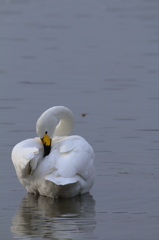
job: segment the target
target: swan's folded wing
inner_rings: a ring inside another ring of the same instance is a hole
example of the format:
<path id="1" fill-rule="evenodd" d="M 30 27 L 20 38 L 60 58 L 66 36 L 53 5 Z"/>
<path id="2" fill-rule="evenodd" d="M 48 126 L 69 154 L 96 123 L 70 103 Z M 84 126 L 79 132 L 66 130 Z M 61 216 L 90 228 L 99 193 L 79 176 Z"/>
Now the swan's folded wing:
<path id="1" fill-rule="evenodd" d="M 68 137 L 67 141 L 63 141 L 61 142 L 60 151 L 58 158 L 56 162 L 56 169 L 58 169 L 58 173 L 61 177 L 65 177 L 67 178 L 76 176 L 80 176 L 85 182 L 90 176 L 92 168 L 94 172 L 94 152 L 91 146 L 82 138 L 78 136 Z M 71 148 L 72 145 L 72 150 Z"/>
<path id="2" fill-rule="evenodd" d="M 39 149 L 35 147 L 30 148 L 32 147 L 28 148 L 25 148 L 23 157 L 28 161 L 30 162 L 31 171 L 32 171 L 36 168 L 38 160 L 38 158 L 36 158 L 36 156 L 39 152 Z"/>
<path id="3" fill-rule="evenodd" d="M 23 151 L 23 156 L 26 160 L 30 160 L 34 158 L 35 154 L 38 154 L 39 153 L 39 149 L 35 147 L 27 147 L 29 148 L 24 148 Z"/>
<path id="4" fill-rule="evenodd" d="M 21 147 L 17 145 L 16 145 L 13 150 L 12 153 L 12 160 L 16 170 L 18 177 L 23 178 L 30 174 L 36 167 L 37 165 L 38 159 L 39 158 L 35 156 L 39 153 L 39 149 L 36 147 Z"/>
<path id="5" fill-rule="evenodd" d="M 55 160 L 53 165 L 54 166 L 49 168 L 49 172 L 45 177 L 45 179 L 50 181 L 56 184 L 57 185 L 67 185 L 79 182 L 81 186 L 84 186 L 89 179 L 93 177 L 94 171 L 94 153 L 92 147 L 82 138 L 78 136 L 72 136 L 65 139 L 64 139 L 54 146 L 53 150 L 50 156 L 50 160 L 51 158 Z"/>

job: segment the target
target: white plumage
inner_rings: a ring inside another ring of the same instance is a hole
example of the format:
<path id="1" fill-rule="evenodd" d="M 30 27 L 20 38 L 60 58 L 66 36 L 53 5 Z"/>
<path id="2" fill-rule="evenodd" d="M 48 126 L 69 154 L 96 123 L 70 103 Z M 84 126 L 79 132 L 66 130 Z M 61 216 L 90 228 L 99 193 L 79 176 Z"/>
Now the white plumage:
<path id="1" fill-rule="evenodd" d="M 44 112 L 37 121 L 36 130 L 39 137 L 25 140 L 19 143 L 13 148 L 12 155 L 12 160 L 19 180 L 29 193 L 33 193 L 55 198 L 58 197 L 71 197 L 88 192 L 93 184 L 95 179 L 94 156 L 94 152 L 92 148 L 85 139 L 77 135 L 69 136 L 73 127 L 73 114 L 68 108 L 61 106 L 53 107 Z M 49 152 L 44 158 L 44 147 L 42 143 L 45 135 L 52 141 Z"/>

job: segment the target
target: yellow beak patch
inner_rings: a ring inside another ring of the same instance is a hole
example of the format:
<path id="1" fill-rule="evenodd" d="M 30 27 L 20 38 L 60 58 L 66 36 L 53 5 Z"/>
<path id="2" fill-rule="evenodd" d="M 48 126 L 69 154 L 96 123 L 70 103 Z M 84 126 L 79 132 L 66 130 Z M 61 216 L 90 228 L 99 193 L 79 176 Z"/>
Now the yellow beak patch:
<path id="1" fill-rule="evenodd" d="M 45 134 L 43 138 L 41 140 L 44 145 L 49 146 L 51 145 L 51 140 L 47 134 Z"/>

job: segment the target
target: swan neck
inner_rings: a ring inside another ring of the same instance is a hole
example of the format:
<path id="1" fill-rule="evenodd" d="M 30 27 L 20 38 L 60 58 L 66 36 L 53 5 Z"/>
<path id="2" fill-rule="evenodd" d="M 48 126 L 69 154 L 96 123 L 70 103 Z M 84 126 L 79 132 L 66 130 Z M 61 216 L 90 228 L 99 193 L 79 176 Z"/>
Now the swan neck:
<path id="1" fill-rule="evenodd" d="M 46 132 L 50 139 L 51 139 L 56 136 L 60 136 L 60 137 L 64 136 L 68 136 L 70 135 L 73 128 L 74 123 L 74 119 L 73 114 L 68 108 L 61 106 L 56 106 L 58 107 L 54 107 L 50 108 L 43 113 L 38 120 L 36 124 L 36 129 L 37 135 L 41 138 L 43 138 Z"/>
<path id="2" fill-rule="evenodd" d="M 59 121 L 59 122 L 55 129 L 53 137 L 59 136 L 60 137 L 65 136 L 69 136 L 71 134 L 74 124 L 74 119 L 73 114 L 68 108 L 62 107 L 58 107 L 54 113 L 55 113 L 55 115 Z"/>

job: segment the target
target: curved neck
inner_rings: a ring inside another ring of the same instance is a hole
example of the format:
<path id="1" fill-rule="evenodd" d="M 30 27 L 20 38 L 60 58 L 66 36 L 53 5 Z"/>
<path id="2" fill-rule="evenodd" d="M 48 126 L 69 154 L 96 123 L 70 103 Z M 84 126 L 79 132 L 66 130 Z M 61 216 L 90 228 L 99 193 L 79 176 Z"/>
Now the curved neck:
<path id="1" fill-rule="evenodd" d="M 56 136 L 68 136 L 70 135 L 73 128 L 74 123 L 74 119 L 73 114 L 68 108 L 61 106 L 56 106 L 58 107 L 54 107 L 50 108 L 43 113 L 38 120 L 36 124 L 36 128 L 37 134 L 42 139 L 47 131 L 47 134 L 50 138 L 51 139 Z"/>
<path id="2" fill-rule="evenodd" d="M 68 108 L 61 106 L 57 106 L 59 107 L 53 107 L 52 110 L 54 112 L 52 112 L 55 117 L 56 117 L 59 122 L 55 129 L 53 136 L 53 137 L 58 136 L 69 136 L 71 134 L 74 124 L 74 119 L 73 114 Z"/>

